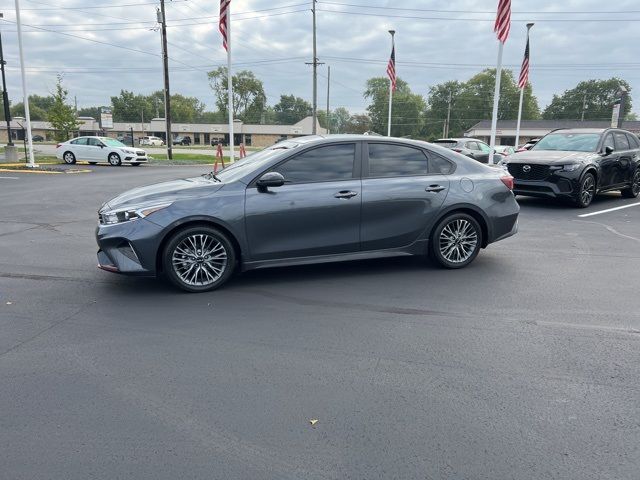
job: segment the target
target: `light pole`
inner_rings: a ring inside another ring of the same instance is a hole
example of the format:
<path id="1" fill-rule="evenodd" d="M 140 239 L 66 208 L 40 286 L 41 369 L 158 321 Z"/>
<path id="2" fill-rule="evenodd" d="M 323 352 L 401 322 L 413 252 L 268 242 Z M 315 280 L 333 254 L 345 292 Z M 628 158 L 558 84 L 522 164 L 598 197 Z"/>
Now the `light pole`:
<path id="1" fill-rule="evenodd" d="M 522 116 L 523 98 L 524 90 L 526 86 L 526 82 L 528 81 L 528 74 L 530 66 L 530 57 L 529 38 L 529 34 L 530 30 L 534 25 L 534 23 L 528 23 L 526 26 L 527 29 L 526 44 L 525 52 L 522 67 L 523 71 L 526 67 L 526 75 L 525 82 L 520 85 L 520 93 L 518 114 L 517 121 L 515 143 L 515 148 L 518 148 L 520 134 L 521 116 Z M 521 77 L 523 76 L 523 72 L 521 70 Z"/>
<path id="2" fill-rule="evenodd" d="M 7 144 L 10 148 L 14 146 L 12 139 L 10 122 L 11 122 L 10 108 L 8 94 L 6 85 L 5 68 L 6 61 L 5 61 L 3 56 L 2 41 L 1 32 L 0 35 L 0 65 L 2 80 L 3 93 L 2 93 L 4 109 L 5 118 L 7 126 L 7 132 L 8 140 Z M 3 18 L 3 14 L 0 12 L 0 19 Z"/>

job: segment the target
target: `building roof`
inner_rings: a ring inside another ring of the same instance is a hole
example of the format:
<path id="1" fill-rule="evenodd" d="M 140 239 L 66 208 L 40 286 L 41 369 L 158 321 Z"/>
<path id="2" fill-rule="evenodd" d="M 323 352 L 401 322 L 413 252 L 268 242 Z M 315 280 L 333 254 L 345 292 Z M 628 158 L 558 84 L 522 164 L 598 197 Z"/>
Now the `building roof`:
<path id="1" fill-rule="evenodd" d="M 602 121 L 595 121 L 589 120 L 585 121 L 575 120 L 521 120 L 521 129 L 544 129 L 551 130 L 559 128 L 610 128 L 611 122 L 606 120 Z M 497 129 L 516 129 L 517 120 L 498 120 L 497 125 Z M 491 129 L 491 119 L 480 121 L 470 128 L 468 131 L 480 129 Z M 630 130 L 640 130 L 640 121 L 624 121 L 621 127 Z"/>

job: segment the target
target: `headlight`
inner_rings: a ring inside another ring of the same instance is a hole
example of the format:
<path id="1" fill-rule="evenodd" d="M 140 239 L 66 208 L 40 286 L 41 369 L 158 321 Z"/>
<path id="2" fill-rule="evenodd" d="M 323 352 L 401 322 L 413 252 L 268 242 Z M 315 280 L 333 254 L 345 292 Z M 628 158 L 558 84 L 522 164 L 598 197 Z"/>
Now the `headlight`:
<path id="1" fill-rule="evenodd" d="M 569 172 L 575 171 L 576 170 L 580 168 L 581 164 L 577 163 L 573 164 L 569 164 L 561 166 L 560 171 Z"/>
<path id="2" fill-rule="evenodd" d="M 128 149 L 121 149 L 124 153 L 129 154 L 133 154 L 136 152 Z"/>
<path id="3" fill-rule="evenodd" d="M 171 205 L 171 203 L 160 204 L 139 206 L 135 206 L 125 209 L 101 212 L 100 215 L 101 224 L 110 225 L 135 220 L 139 218 L 144 218 Z"/>

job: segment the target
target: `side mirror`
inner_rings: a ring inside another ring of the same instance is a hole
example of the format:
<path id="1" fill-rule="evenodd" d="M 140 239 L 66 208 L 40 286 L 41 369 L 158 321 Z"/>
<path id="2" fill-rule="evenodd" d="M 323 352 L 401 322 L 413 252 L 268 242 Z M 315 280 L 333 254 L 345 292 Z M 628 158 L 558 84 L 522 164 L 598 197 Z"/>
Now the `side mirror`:
<path id="1" fill-rule="evenodd" d="M 614 152 L 614 148 L 610 146 L 605 146 L 604 150 L 604 154 L 607 156 L 612 154 Z"/>
<path id="2" fill-rule="evenodd" d="M 283 175 L 277 172 L 273 171 L 272 172 L 268 172 L 261 176 L 255 184 L 261 189 L 266 189 L 269 187 L 279 187 L 284 185 L 285 181 Z"/>

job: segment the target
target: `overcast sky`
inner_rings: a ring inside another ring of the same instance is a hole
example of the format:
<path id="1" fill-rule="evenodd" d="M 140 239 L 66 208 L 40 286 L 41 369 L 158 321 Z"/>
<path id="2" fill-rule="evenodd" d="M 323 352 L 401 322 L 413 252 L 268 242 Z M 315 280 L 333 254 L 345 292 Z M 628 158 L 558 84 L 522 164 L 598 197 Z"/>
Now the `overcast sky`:
<path id="1" fill-rule="evenodd" d="M 497 0 L 397 0 L 329 0 L 317 3 L 318 58 L 326 64 L 319 67 L 319 107 L 326 108 L 326 67 L 331 66 L 331 108 L 343 106 L 354 112 L 364 112 L 367 103 L 362 97 L 365 80 L 373 76 L 384 76 L 390 49 L 389 29 L 396 29 L 397 72 L 415 92 L 426 95 L 430 86 L 451 79 L 465 80 L 484 67 L 495 66 L 498 45 L 492 30 Z M 115 0 L 106 3 L 95 0 L 21 0 L 24 46 L 29 92 L 44 95 L 53 90 L 56 74 L 61 72 L 72 99 L 76 95 L 79 106 L 110 105 L 109 97 L 124 89 L 144 94 L 163 88 L 159 32 L 154 30 L 156 5 L 150 0 Z M 640 41 L 640 5 L 638 0 L 563 0 L 514 0 L 511 33 L 505 47 L 504 63 L 518 72 L 522 58 L 527 21 L 535 21 L 531 37 L 531 82 L 542 109 L 554 95 L 575 86 L 581 79 L 623 77 L 640 93 L 640 62 L 637 58 Z M 235 69 L 250 69 L 264 82 L 269 104 L 276 104 L 280 94 L 294 94 L 311 101 L 312 89 L 311 67 L 304 63 L 311 60 L 312 3 L 298 0 L 232 0 L 232 49 Z M 196 96 L 213 109 L 214 101 L 205 72 L 227 61 L 217 26 L 218 0 L 166 0 L 172 93 Z M 13 103 L 22 100 L 15 12 L 12 1 L 3 0 L 4 21 L 0 23 L 7 65 L 8 91 Z M 640 112 L 640 95 L 636 96 L 634 111 Z"/>

